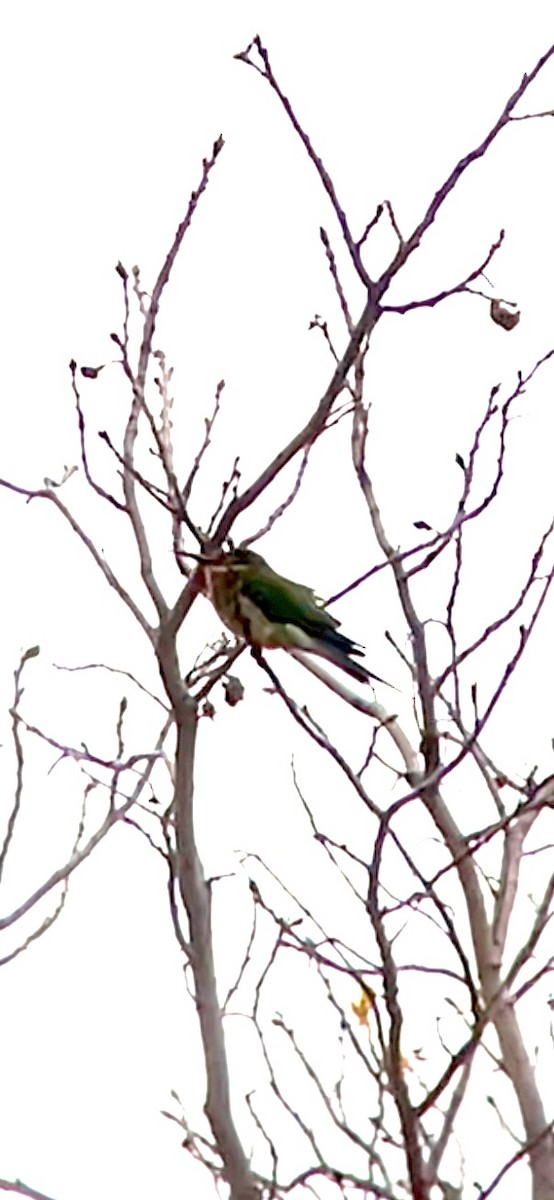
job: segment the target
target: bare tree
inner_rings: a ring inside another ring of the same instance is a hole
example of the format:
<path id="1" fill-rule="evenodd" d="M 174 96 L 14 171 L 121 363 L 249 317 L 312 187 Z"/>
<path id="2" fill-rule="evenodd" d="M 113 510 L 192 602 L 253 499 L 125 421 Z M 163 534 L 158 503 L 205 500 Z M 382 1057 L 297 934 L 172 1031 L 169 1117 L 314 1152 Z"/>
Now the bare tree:
<path id="1" fill-rule="evenodd" d="M 236 57 L 259 74 L 299 138 L 331 205 L 341 242 L 366 300 L 358 317 L 353 312 L 333 234 L 321 228 L 321 241 L 346 331 L 340 345 L 323 318 L 313 320 L 327 341 L 332 364 L 328 385 L 297 432 L 245 487 L 235 461 L 211 518 L 195 511 L 195 486 L 209 466 L 208 452 L 223 402 L 223 382 L 184 478 L 176 466 L 172 419 L 172 371 L 156 339 L 156 320 L 174 265 L 225 144 L 215 141 L 151 292 L 144 287 L 138 270 L 117 266 L 123 294 L 123 329 L 112 337 L 130 395 L 124 437 L 97 429 L 114 466 L 112 488 L 98 481 L 83 384 L 101 386 L 103 367 L 70 365 L 83 475 L 94 497 L 122 523 L 138 556 L 140 580 L 132 590 L 62 497 L 72 471 L 36 490 L 4 478 L 2 488 L 56 509 L 147 638 L 163 687 L 163 699 L 148 693 L 161 715 L 149 750 L 126 752 L 125 701 L 119 707 L 114 758 L 102 758 L 25 720 L 22 679 L 39 648 L 27 650 L 16 669 L 12 727 L 16 782 L 0 853 L 0 882 L 24 802 L 25 748 L 36 738 L 81 771 L 84 805 L 67 861 L 0 920 L 7 962 L 47 931 L 62 910 L 71 876 L 117 824 L 139 827 L 166 864 L 170 913 L 198 1021 L 206 1072 L 205 1125 L 197 1128 L 179 1103 L 166 1115 L 184 1131 L 186 1149 L 232 1200 L 307 1194 L 422 1200 L 510 1195 L 515 1177 L 534 1200 L 554 1200 L 553 1121 L 539 1087 L 521 1009 L 524 998 L 547 982 L 554 960 L 548 944 L 554 877 L 544 868 L 554 779 L 511 778 L 486 747 L 491 718 L 506 695 L 546 603 L 554 577 L 551 512 L 521 568 L 520 584 L 495 617 L 468 638 L 459 623 L 460 597 L 469 575 L 467 543 L 504 491 L 512 418 L 521 396 L 554 359 L 554 347 L 489 392 L 465 455 L 458 454 L 459 496 L 444 530 L 417 519 L 413 544 L 398 548 L 388 530 L 370 468 L 371 402 L 365 374 L 374 330 L 388 316 L 436 306 L 459 294 L 471 295 L 507 333 L 519 322 L 517 306 L 496 295 L 484 275 L 504 242 L 502 229 L 457 283 L 424 298 L 389 303 L 391 285 L 421 246 L 444 204 L 465 174 L 515 122 L 553 115 L 521 111 L 528 88 L 554 56 L 552 45 L 519 84 L 482 140 L 457 162 L 408 236 L 401 232 L 392 203 L 383 200 L 362 231 L 354 232 L 334 183 L 276 77 L 267 50 L 258 37 Z M 411 729 L 399 718 L 394 697 L 387 704 L 363 697 L 311 660 L 303 664 L 363 721 L 365 754 L 356 766 L 277 676 L 278 663 L 251 646 L 264 685 L 340 779 L 354 818 L 339 840 L 316 799 L 293 772 L 298 806 L 321 861 L 321 880 L 306 880 L 305 894 L 293 893 L 252 846 L 245 848 L 241 876 L 249 892 L 250 922 L 232 921 L 240 967 L 225 997 L 218 979 L 212 902 L 220 883 L 205 876 L 196 837 L 194 777 L 199 720 L 217 718 L 216 701 L 248 704 L 235 664 L 248 645 L 224 638 L 184 663 L 178 639 L 200 591 L 202 572 L 189 555 L 212 556 L 229 542 L 240 516 L 253 520 L 248 544 L 267 534 L 300 494 L 312 449 L 344 421 L 351 422 L 351 465 L 368 526 L 365 570 L 328 604 L 388 573 L 405 626 L 404 643 L 389 632 L 406 694 L 412 697 Z M 486 1109 L 496 1114 L 503 1163 L 476 1184 L 471 1150 L 458 1130 L 469 1103 L 477 1129 Z M 259 1064 L 261 1087 L 245 1096 L 231 1072 L 224 1024 L 240 1014 Z M 479 791 L 482 819 L 469 827 L 455 819 L 448 791 L 459 778 L 459 788 Z M 172 601 L 158 560 L 156 534 L 161 520 L 171 535 L 179 595 Z M 366 265 L 385 222 L 396 238 L 396 251 L 379 277 Z M 433 1042 L 414 1050 L 413 996 L 434 1014 Z M 497 653 L 493 687 L 480 686 L 482 656 L 508 631 L 512 650 Z M 308 1035 L 303 989 L 320 1013 L 326 1041 L 317 1053 Z M 106 798 L 105 814 L 90 832 L 86 798 L 101 789 Z M 320 889 L 337 889 L 336 925 L 320 916 Z M 351 939 L 339 907 L 345 896 L 358 914 Z M 257 518 L 270 487 L 282 488 L 269 518 Z M 0 1188 L 28 1196 L 42 1195 L 20 1181 L 0 1180 Z M 530 897 L 523 898 L 529 862 L 538 863 Z M 294 482 L 284 487 L 284 468 L 296 464 Z M 126 673 L 133 686 L 142 687 L 136 670 Z M 131 329 L 140 320 L 138 350 Z"/>

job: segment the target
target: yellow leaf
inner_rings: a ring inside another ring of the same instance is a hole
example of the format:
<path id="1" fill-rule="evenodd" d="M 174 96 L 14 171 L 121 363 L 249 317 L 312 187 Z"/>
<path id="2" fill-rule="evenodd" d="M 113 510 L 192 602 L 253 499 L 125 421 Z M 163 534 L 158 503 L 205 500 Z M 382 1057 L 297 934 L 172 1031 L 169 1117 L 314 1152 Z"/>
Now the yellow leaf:
<path id="1" fill-rule="evenodd" d="M 352 1002 L 351 1007 L 353 1012 L 358 1019 L 360 1025 L 368 1027 L 369 1025 L 368 1017 L 375 1004 L 375 992 L 370 988 L 361 992 L 359 1003 Z"/>

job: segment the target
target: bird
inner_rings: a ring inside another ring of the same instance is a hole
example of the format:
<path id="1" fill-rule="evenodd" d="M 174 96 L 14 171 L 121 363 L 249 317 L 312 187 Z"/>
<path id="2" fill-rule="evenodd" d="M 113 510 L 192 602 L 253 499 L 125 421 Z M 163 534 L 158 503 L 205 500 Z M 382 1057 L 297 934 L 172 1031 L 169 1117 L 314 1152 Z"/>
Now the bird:
<path id="1" fill-rule="evenodd" d="M 366 684 L 373 680 L 386 684 L 385 680 L 369 671 L 353 658 L 363 656 L 364 648 L 339 631 L 340 622 L 328 612 L 323 601 L 317 598 L 313 590 L 276 573 L 261 555 L 244 546 L 229 551 L 221 550 L 215 555 L 190 555 L 198 561 L 198 582 L 201 591 L 208 597 L 223 623 L 237 637 L 260 649 L 280 648 L 293 653 L 298 650 L 318 655 L 344 671 L 359 683 Z"/>

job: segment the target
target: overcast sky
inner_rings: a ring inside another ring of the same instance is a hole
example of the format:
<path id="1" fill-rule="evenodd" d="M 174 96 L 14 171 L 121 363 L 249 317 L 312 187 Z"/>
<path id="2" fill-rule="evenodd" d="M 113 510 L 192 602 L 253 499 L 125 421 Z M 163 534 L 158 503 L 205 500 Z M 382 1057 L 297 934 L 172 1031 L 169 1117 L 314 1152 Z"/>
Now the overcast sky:
<path id="1" fill-rule="evenodd" d="M 4 8 L 0 21 L 2 204 L 0 239 L 4 417 L 0 442 L 0 476 L 33 488 L 78 460 L 78 444 L 67 362 L 99 364 L 114 358 L 109 332 L 121 328 L 121 294 L 114 264 L 140 265 L 146 288 L 151 284 L 217 135 L 226 143 L 182 252 L 160 321 L 160 339 L 175 369 L 176 427 L 185 451 L 197 443 L 219 379 L 226 379 L 225 404 L 208 480 L 200 488 L 198 520 L 212 511 L 221 480 L 239 448 L 247 481 L 312 409 L 330 374 L 324 343 L 308 326 L 316 311 L 330 319 L 340 347 L 345 339 L 317 230 L 323 222 L 338 244 L 338 231 L 318 181 L 276 101 L 261 78 L 232 57 L 260 33 L 279 79 L 330 172 L 354 226 L 361 229 L 384 197 L 392 200 L 401 229 L 408 233 L 455 162 L 482 138 L 521 79 L 553 39 L 549 7 L 542 3 L 328 2 L 203 3 L 100 0 L 92 6 L 33 1 Z M 158 1114 L 170 1105 L 170 1088 L 192 1096 L 200 1069 L 193 1025 L 182 1038 L 183 977 L 167 916 L 164 867 L 137 832 L 116 832 L 73 880 L 67 911 L 53 931 L 3 971 L 1 997 L 0 1177 L 18 1177 L 60 1200 L 202 1196 L 202 1185 L 180 1145 L 178 1130 Z M 370 370 L 377 395 L 375 476 L 395 541 L 405 542 L 416 518 L 446 522 L 460 486 L 452 457 L 464 451 L 492 384 L 511 380 L 554 344 L 551 298 L 554 124 L 547 119 L 506 130 L 485 165 L 474 167 L 390 297 L 409 300 L 456 282 L 480 262 L 503 226 L 507 240 L 491 271 L 497 292 L 521 305 L 522 324 L 510 337 L 488 320 L 485 303 L 461 298 L 440 310 L 385 322 Z M 40 642 L 42 656 L 29 667 L 27 712 L 76 745 L 92 735 L 108 747 L 121 691 L 91 679 L 54 676 L 51 663 L 111 662 L 141 672 L 145 646 L 54 514 L 1 491 L 5 574 L 1 698 L 11 703 L 11 676 L 21 648 Z M 252 784 L 218 815 L 208 867 L 231 870 L 237 848 L 280 853 L 300 873 L 306 851 L 285 836 L 291 808 L 287 719 L 262 695 L 255 738 L 246 705 L 206 734 L 207 755 L 221 763 L 246 762 Z M 356 549 L 343 535 L 332 454 L 324 446 L 312 490 L 270 535 L 276 565 L 328 595 L 347 583 L 355 569 Z M 52 758 L 40 751 L 29 772 L 29 807 L 1 908 L 4 913 L 68 853 L 79 794 L 76 771 L 67 764 L 46 776 Z M 518 519 L 524 494 L 529 528 L 538 531 L 551 500 L 552 373 L 521 406 L 514 488 L 501 517 L 511 528 L 510 548 L 492 532 L 487 563 L 507 584 L 517 577 Z M 550 711 L 539 704 L 517 746 L 504 727 L 504 747 L 514 770 L 549 769 Z M 115 367 L 105 369 L 101 387 L 82 383 L 93 427 L 119 429 L 126 397 Z M 385 676 L 396 668 L 391 651 L 355 596 L 341 610 L 349 631 L 367 644 L 374 669 Z M 525 100 L 525 111 L 554 107 L 554 68 L 551 64 Z M 98 535 L 109 553 L 124 555 L 115 521 L 105 520 Z M 87 519 L 90 513 L 78 478 L 63 493 Z M 547 632 L 521 686 L 536 687 L 534 671 L 553 643 Z M 375 242 L 373 269 L 383 267 L 395 244 L 386 236 Z M 263 508 L 237 531 L 243 536 L 262 525 L 270 509 Z M 272 795 L 266 795 L 268 757 L 276 742 L 284 748 L 271 760 Z M 199 822 L 207 845 L 214 820 L 212 807 Z M 6 759 L 2 783 L 9 798 L 13 767 Z M 364 295 L 352 284 L 353 311 L 361 311 Z M 280 812 L 281 842 L 266 812 Z M 100 473 L 109 467 L 101 447 L 94 454 Z M 4 717 L 0 740 L 9 746 L 9 720 Z M 156 678 L 145 658 L 143 673 L 152 687 Z M 521 732 L 521 714 L 505 717 Z"/>

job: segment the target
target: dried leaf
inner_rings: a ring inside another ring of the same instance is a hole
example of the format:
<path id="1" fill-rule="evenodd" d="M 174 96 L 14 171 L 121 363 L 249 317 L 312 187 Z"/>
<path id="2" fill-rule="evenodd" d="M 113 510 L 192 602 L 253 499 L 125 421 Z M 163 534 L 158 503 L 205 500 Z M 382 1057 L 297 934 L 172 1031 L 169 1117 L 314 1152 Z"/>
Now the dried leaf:
<path id="1" fill-rule="evenodd" d="M 102 364 L 96 367 L 82 366 L 80 369 L 82 376 L 88 379 L 96 379 L 101 371 L 104 368 L 105 364 Z"/>
<path id="2" fill-rule="evenodd" d="M 235 676 L 229 676 L 224 683 L 224 695 L 225 701 L 229 706 L 233 707 L 242 701 L 244 694 L 244 687 L 240 679 Z"/>
<path id="3" fill-rule="evenodd" d="M 512 330 L 519 322 L 521 314 L 516 305 L 506 301 L 495 299 L 491 301 L 490 310 L 491 319 L 499 326 L 508 331 Z"/>

